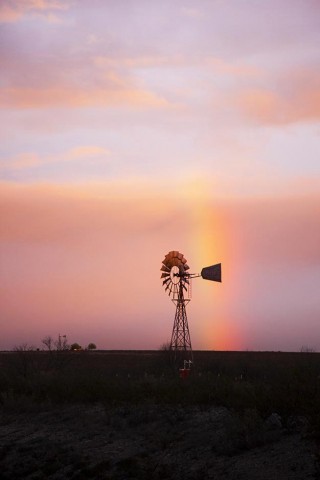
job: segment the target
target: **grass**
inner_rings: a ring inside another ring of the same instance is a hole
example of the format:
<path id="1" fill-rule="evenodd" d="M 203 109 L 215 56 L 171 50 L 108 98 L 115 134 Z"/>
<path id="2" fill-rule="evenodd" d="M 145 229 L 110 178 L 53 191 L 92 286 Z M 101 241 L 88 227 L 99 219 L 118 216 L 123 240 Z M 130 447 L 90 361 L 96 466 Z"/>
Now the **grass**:
<path id="1" fill-rule="evenodd" d="M 219 463 L 221 458 L 235 457 L 258 447 L 267 446 L 260 454 L 264 456 L 270 445 L 281 445 L 284 438 L 291 446 L 289 433 L 298 433 L 320 439 L 320 355 L 315 353 L 217 352 L 194 351 L 195 369 L 188 379 L 180 379 L 177 368 L 171 367 L 167 351 L 91 352 L 38 352 L 25 350 L 0 354 L 0 415 L 0 423 L 4 429 L 13 422 L 11 429 L 15 435 L 16 425 L 23 425 L 25 430 L 36 435 L 22 434 L 18 443 L 4 437 L 0 453 L 0 462 L 5 464 L 6 478 L 69 478 L 80 480 L 87 478 L 207 478 L 213 470 L 212 458 Z M 271 423 L 270 418 L 280 418 L 280 427 Z M 175 463 L 174 455 L 184 461 Z"/>
<path id="2" fill-rule="evenodd" d="M 154 351 L 102 352 L 44 352 L 22 351 L 19 352 L 0 353 L 0 406 L 5 409 L 15 411 L 51 404 L 93 403 L 98 402 L 111 406 L 124 404 L 138 405 L 147 403 L 177 405 L 205 405 L 224 406 L 241 413 L 249 409 L 264 417 L 276 412 L 285 418 L 294 415 L 303 415 L 311 418 L 315 424 L 320 425 L 318 406 L 320 402 L 320 355 L 315 353 L 239 352 L 194 352 L 196 369 L 188 379 L 179 379 L 177 368 L 173 370 L 168 359 L 168 352 Z"/>

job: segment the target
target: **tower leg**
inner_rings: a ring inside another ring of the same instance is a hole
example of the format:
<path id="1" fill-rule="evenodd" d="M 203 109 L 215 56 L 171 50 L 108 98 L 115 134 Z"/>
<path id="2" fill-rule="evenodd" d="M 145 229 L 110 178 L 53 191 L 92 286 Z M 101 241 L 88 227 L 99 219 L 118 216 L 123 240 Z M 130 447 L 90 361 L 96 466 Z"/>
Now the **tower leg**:
<path id="1" fill-rule="evenodd" d="M 178 299 L 174 300 L 176 306 L 176 310 L 170 346 L 170 350 L 172 351 L 174 363 L 183 366 L 183 361 L 185 360 L 189 361 L 190 359 L 193 363 L 193 355 L 188 323 L 186 311 L 186 304 L 190 300 L 185 300 L 183 295 L 182 286 L 179 290 Z"/>

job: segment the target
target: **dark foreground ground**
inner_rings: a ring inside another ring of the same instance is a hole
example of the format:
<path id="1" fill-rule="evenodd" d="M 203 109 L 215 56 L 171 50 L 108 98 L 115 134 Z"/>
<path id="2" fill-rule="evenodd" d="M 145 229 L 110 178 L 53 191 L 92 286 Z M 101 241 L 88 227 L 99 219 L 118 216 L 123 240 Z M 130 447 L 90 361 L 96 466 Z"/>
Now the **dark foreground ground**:
<path id="1" fill-rule="evenodd" d="M 147 406 L 106 409 L 100 405 L 90 406 L 71 406 L 56 410 L 1 416 L 1 432 L 0 445 L 1 467 L 0 479 L 128 479 L 221 479 L 298 480 L 318 478 L 317 452 L 315 442 L 303 432 L 295 430 L 288 432 L 280 427 L 261 425 L 259 430 L 250 431 L 236 415 L 223 407 L 214 407 L 202 409 L 195 407 L 169 407 Z"/>
<path id="2" fill-rule="evenodd" d="M 226 480 L 244 479 L 275 480 L 320 479 L 319 460 L 319 408 L 320 358 L 318 354 L 296 354 L 233 352 L 195 352 L 197 369 L 189 379 L 182 380 L 172 368 L 165 352 L 59 353 L 19 352 L 0 355 L 0 479 L 203 479 Z"/>

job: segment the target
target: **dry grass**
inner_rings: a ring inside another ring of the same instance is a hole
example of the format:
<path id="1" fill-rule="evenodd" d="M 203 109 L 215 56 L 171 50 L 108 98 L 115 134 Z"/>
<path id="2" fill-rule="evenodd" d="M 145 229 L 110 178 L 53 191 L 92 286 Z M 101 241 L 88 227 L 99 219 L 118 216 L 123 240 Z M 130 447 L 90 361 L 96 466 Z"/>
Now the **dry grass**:
<path id="1" fill-rule="evenodd" d="M 87 478 L 186 479 L 195 480 L 205 478 L 232 480 L 237 478 L 260 479 L 275 478 L 279 480 L 313 478 L 316 471 L 314 445 L 320 439 L 319 392 L 320 355 L 313 353 L 193 352 L 197 368 L 188 379 L 179 379 L 177 369 L 172 369 L 166 352 L 40 352 L 21 351 L 0 354 L 0 423 L 3 434 L 0 440 L 0 460 L 4 479 L 68 478 L 78 480 Z M 279 426 L 267 419 L 274 411 L 281 417 Z"/>
<path id="2" fill-rule="evenodd" d="M 275 411 L 285 418 L 291 415 L 305 415 L 316 418 L 320 401 L 320 355 L 316 353 L 267 353 L 245 352 L 194 352 L 196 368 L 190 378 L 182 380 L 178 377 L 177 369 L 172 368 L 168 359 L 168 352 L 155 351 L 150 352 L 40 352 L 20 351 L 0 354 L 0 402 L 4 408 L 20 409 L 43 403 L 62 404 L 101 402 L 107 405 L 150 403 L 180 405 L 220 405 L 242 412 L 249 409 L 257 411 L 263 418 Z"/>

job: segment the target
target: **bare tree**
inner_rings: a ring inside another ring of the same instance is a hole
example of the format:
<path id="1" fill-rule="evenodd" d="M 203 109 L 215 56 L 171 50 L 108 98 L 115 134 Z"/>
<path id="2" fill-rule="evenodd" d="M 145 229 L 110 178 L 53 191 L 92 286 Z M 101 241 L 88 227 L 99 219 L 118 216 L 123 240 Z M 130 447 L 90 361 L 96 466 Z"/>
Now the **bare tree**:
<path id="1" fill-rule="evenodd" d="M 32 351 L 33 349 L 33 347 L 28 347 L 28 345 L 27 343 L 23 343 L 17 346 L 14 346 L 13 351 L 16 352 L 21 352 Z"/>
<path id="2" fill-rule="evenodd" d="M 51 352 L 53 347 L 53 338 L 49 335 L 47 336 L 42 339 L 42 343 L 45 345 L 49 352 Z"/>
<path id="3" fill-rule="evenodd" d="M 303 345 L 300 350 L 301 353 L 314 353 L 316 350 L 312 347 L 304 345 Z"/>
<path id="4" fill-rule="evenodd" d="M 164 343 L 159 347 L 159 349 L 160 351 L 165 352 L 170 351 L 171 349 L 170 347 L 171 345 L 169 341 L 168 341 Z"/>
<path id="5" fill-rule="evenodd" d="M 69 347 L 66 335 L 60 335 L 59 333 L 58 337 L 58 341 L 57 339 L 54 343 L 56 347 L 57 351 L 64 351 L 69 350 Z"/>

